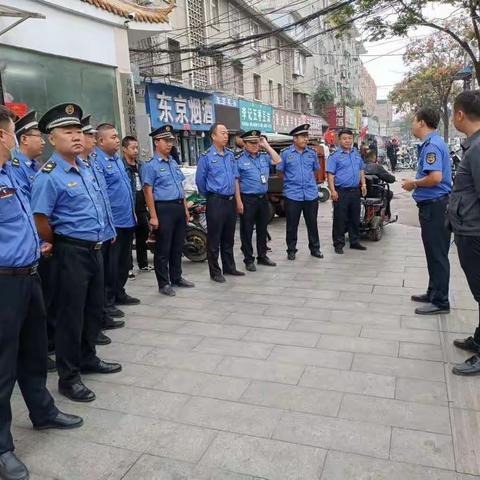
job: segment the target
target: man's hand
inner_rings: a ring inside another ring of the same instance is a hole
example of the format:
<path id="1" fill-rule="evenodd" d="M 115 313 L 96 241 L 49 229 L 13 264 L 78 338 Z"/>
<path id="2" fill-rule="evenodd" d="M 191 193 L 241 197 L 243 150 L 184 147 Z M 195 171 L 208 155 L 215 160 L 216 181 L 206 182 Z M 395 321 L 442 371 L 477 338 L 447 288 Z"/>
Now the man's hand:
<path id="1" fill-rule="evenodd" d="M 410 191 L 414 190 L 415 186 L 415 181 L 411 179 L 402 179 L 402 185 L 401 185 L 403 189 L 410 192 Z"/>
<path id="2" fill-rule="evenodd" d="M 237 202 L 236 209 L 237 213 L 241 215 L 244 213 L 244 207 L 243 202 L 239 201 L 241 202 Z"/>
<path id="3" fill-rule="evenodd" d="M 111 240 L 111 244 L 114 244 L 116 241 L 116 237 L 113 237 Z"/>
<path id="4" fill-rule="evenodd" d="M 367 187 L 365 184 L 361 186 L 361 192 L 363 197 L 366 197 L 367 193 Z"/>
<path id="5" fill-rule="evenodd" d="M 157 217 L 155 216 L 151 217 L 150 216 L 149 224 L 152 231 L 158 229 L 159 226 L 159 222 Z"/>
<path id="6" fill-rule="evenodd" d="M 265 149 L 270 146 L 266 138 L 262 136 L 259 140 L 259 144 L 260 148 L 264 148 Z"/>
<path id="7" fill-rule="evenodd" d="M 332 190 L 331 193 L 331 198 L 333 202 L 334 202 L 338 201 L 339 195 L 338 197 L 338 192 L 336 190 Z"/>
<path id="8" fill-rule="evenodd" d="M 53 245 L 51 243 L 47 242 L 43 242 L 40 247 L 41 255 L 47 258 L 51 256 L 52 254 Z"/>

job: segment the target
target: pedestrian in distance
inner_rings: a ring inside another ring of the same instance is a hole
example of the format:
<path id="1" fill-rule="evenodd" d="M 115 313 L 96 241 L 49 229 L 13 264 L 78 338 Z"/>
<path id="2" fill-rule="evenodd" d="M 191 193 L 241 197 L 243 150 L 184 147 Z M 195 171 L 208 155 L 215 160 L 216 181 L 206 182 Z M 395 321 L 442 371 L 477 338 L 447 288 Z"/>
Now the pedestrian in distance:
<path id="1" fill-rule="evenodd" d="M 154 155 L 150 161 L 146 162 L 141 171 L 143 188 L 145 193 L 145 198 L 150 214 L 150 226 L 156 237 L 154 256 L 154 267 L 160 293 L 169 296 L 176 296 L 173 286 L 188 288 L 194 287 L 193 283 L 182 277 L 182 252 L 185 241 L 187 223 L 189 219 L 189 214 L 182 182 L 185 178 L 179 166 L 170 154 L 174 140 L 173 129 L 172 125 L 164 125 L 151 132 L 155 151 Z"/>
<path id="2" fill-rule="evenodd" d="M 447 206 L 452 184 L 451 164 L 448 147 L 436 130 L 440 120 L 439 112 L 429 107 L 419 108 L 414 116 L 412 124 L 412 134 L 423 142 L 418 147 L 418 165 L 415 179 L 402 179 L 402 188 L 411 193 L 418 206 L 422 240 L 424 247 L 428 269 L 429 281 L 426 293 L 412 296 L 412 301 L 426 304 L 415 309 L 415 313 L 421 315 L 429 315 L 446 313 L 450 312 L 449 294 L 450 266 L 448 256 L 451 234 L 446 225 Z"/>
<path id="3" fill-rule="evenodd" d="M 468 136 L 462 145 L 463 157 L 458 167 L 454 185 L 449 204 L 449 221 L 454 237 L 461 266 L 467 279 L 470 290 L 479 307 L 479 323 L 473 335 L 465 339 L 454 340 L 454 345 L 458 348 L 472 352 L 474 355 L 463 363 L 454 366 L 453 373 L 459 375 L 480 375 L 480 91 L 475 91 L 464 91 L 456 97 L 453 107 L 453 122 L 456 129 Z"/>
<path id="4" fill-rule="evenodd" d="M 320 244 L 317 221 L 318 209 L 318 190 L 316 178 L 316 173 L 320 168 L 317 154 L 312 148 L 308 147 L 310 124 L 303 124 L 293 129 L 290 134 L 293 138 L 293 144 L 280 152 L 281 161 L 276 167 L 277 172 L 283 177 L 285 202 L 286 222 L 286 232 L 287 258 L 292 261 L 296 258 L 299 219 L 302 213 L 306 224 L 308 236 L 308 246 L 312 256 L 321 259 L 323 255 L 320 249 Z"/>
<path id="5" fill-rule="evenodd" d="M 268 195 L 268 181 L 271 165 L 278 165 L 281 161 L 280 157 L 270 145 L 265 137 L 257 129 L 242 133 L 242 139 L 244 143 L 244 150 L 236 156 L 240 188 L 237 192 L 236 203 L 243 212 L 240 216 L 240 226 L 241 248 L 244 258 L 244 262 L 247 270 L 252 272 L 256 270 L 254 253 L 252 243 L 253 231 L 256 230 L 257 261 L 258 265 L 273 266 L 277 264 L 267 257 L 267 241 L 268 235 L 267 228 L 270 218 L 270 213 Z"/>
<path id="6" fill-rule="evenodd" d="M 220 283 L 226 282 L 224 275 L 242 276 L 246 273 L 237 270 L 234 257 L 234 241 L 237 212 L 242 214 L 241 206 L 236 206 L 236 193 L 239 189 L 237 162 L 232 151 L 226 147 L 229 135 L 227 128 L 223 125 L 215 123 L 210 130 L 212 145 L 207 151 L 200 155 L 196 172 L 196 182 L 198 191 L 207 198 L 206 216 L 207 222 L 207 254 L 210 276 L 213 281 Z M 218 261 L 219 252 L 222 260 L 223 275 Z"/>
<path id="7" fill-rule="evenodd" d="M 101 329 L 104 297 L 103 264 L 101 250 L 105 219 L 101 204 L 100 186 L 91 171 L 78 156 L 84 149 L 81 125 L 82 109 L 77 105 L 72 103 L 57 105 L 45 113 L 39 123 L 39 129 L 47 135 L 54 151 L 50 159 L 42 168 L 36 177 L 32 189 L 32 209 L 40 238 L 54 246 L 53 264 L 57 277 L 55 283 L 56 292 L 55 299 L 56 327 L 55 341 L 57 370 L 59 375 L 59 392 L 73 401 L 88 402 L 95 400 L 95 394 L 82 383 L 81 374 L 96 373 L 109 374 L 121 371 L 121 364 L 101 361 L 96 354 L 95 342 Z"/>
<path id="8" fill-rule="evenodd" d="M 345 244 L 345 233 L 348 229 L 350 248 L 362 251 L 368 249 L 360 243 L 359 229 L 360 225 L 361 196 L 366 196 L 367 190 L 364 169 L 365 165 L 357 149 L 353 147 L 353 132 L 349 129 L 343 129 L 338 132 L 339 144 L 339 149 L 328 158 L 327 167 L 328 183 L 333 204 L 333 215 L 332 236 L 335 253 L 343 255 Z"/>

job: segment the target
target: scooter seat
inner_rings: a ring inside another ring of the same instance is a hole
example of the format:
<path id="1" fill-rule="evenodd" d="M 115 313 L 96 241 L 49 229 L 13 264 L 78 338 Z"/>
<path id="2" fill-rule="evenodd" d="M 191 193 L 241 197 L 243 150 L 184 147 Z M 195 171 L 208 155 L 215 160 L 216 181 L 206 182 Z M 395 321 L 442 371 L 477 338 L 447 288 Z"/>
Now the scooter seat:
<path id="1" fill-rule="evenodd" d="M 374 197 L 368 197 L 364 199 L 365 204 L 370 206 L 383 205 L 383 199 Z"/>

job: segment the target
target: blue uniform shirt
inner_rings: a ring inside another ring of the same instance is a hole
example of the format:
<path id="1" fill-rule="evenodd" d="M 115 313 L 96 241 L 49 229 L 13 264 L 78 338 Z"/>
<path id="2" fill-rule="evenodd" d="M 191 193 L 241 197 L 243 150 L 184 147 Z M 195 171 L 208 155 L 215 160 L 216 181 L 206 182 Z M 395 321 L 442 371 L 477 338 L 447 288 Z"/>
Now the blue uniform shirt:
<path id="1" fill-rule="evenodd" d="M 239 177 L 236 159 L 232 151 L 225 148 L 223 154 L 219 153 L 213 145 L 207 151 L 200 155 L 196 172 L 196 182 L 199 192 L 203 195 L 207 195 L 207 193 L 215 193 L 220 195 L 229 196 L 234 195 L 235 191 L 235 179 Z"/>
<path id="2" fill-rule="evenodd" d="M 168 161 L 156 154 L 150 161 L 145 163 L 141 170 L 142 185 L 150 185 L 153 189 L 153 196 L 155 201 L 165 201 L 183 199 L 185 196 L 182 182 L 185 178 L 181 168 L 169 154 Z"/>
<path id="3" fill-rule="evenodd" d="M 33 184 L 31 204 L 33 213 L 46 215 L 55 233 L 73 238 L 97 242 L 103 240 L 104 228 L 104 220 L 100 190 L 100 186 L 95 180 L 90 168 L 86 167 L 83 161 L 77 160 L 77 168 L 68 163 L 59 154 L 54 153 L 49 161 L 55 162 L 56 166 L 49 172 L 45 171 L 46 165 L 41 169 L 36 176 Z"/>
<path id="4" fill-rule="evenodd" d="M 357 149 L 353 147 L 351 151 L 346 151 L 341 147 L 328 157 L 326 171 L 331 174 L 335 175 L 335 186 L 339 188 L 354 188 L 360 186 L 360 172 L 365 169 L 365 165 L 361 156 Z"/>
<path id="5" fill-rule="evenodd" d="M 238 169 L 241 193 L 248 194 L 265 194 L 268 190 L 268 181 L 272 159 L 270 155 L 264 152 L 260 152 L 256 155 L 253 155 L 245 150 L 237 157 L 237 165 Z M 262 184 L 262 175 L 266 182 Z"/>
<path id="6" fill-rule="evenodd" d="M 448 147 L 441 136 L 437 132 L 433 132 L 424 139 L 422 144 L 418 146 L 418 164 L 416 176 L 417 180 L 425 177 L 432 171 L 442 171 L 442 181 L 437 185 L 433 187 L 417 187 L 414 191 L 412 196 L 416 202 L 438 198 L 450 193 L 452 184 L 451 164 Z"/>
<path id="7" fill-rule="evenodd" d="M 27 197 L 22 193 L 19 183 L 14 179 L 13 168 L 9 163 L 0 168 L 0 267 L 28 267 L 35 263 L 40 258 L 40 243 Z"/>
<path id="8" fill-rule="evenodd" d="M 12 166 L 12 172 L 16 181 L 19 185 L 22 191 L 30 201 L 31 193 L 31 189 L 34 178 L 38 169 L 38 165 L 37 161 L 29 158 L 18 150 L 10 163 Z"/>
<path id="9" fill-rule="evenodd" d="M 95 151 L 96 155 L 96 163 L 100 168 L 106 181 L 107 191 L 110 201 L 115 227 L 120 228 L 129 228 L 135 226 L 136 223 L 134 213 L 134 200 L 130 180 L 126 171 L 124 163 L 117 153 L 111 158 L 97 146 Z"/>
<path id="10" fill-rule="evenodd" d="M 318 198 L 318 189 L 314 172 L 320 168 L 317 154 L 312 148 L 306 147 L 303 152 L 299 152 L 293 145 L 282 150 L 280 155 L 282 162 L 276 166 L 277 171 L 284 171 L 284 195 L 289 199 L 297 201 L 312 200 Z"/>
<path id="11" fill-rule="evenodd" d="M 116 232 L 109 198 L 107 192 L 107 187 L 106 182 L 100 167 L 95 163 L 96 154 L 94 153 L 88 156 L 88 161 L 83 161 L 91 171 L 96 181 L 100 187 L 101 205 L 104 218 L 104 230 L 102 240 L 104 242 L 111 240 L 116 237 Z"/>

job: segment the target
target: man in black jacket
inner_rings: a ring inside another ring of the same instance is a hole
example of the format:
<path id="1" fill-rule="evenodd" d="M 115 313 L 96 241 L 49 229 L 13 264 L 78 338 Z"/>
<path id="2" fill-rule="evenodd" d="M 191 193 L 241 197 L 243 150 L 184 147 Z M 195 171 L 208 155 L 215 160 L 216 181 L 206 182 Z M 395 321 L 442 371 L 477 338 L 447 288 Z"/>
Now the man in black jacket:
<path id="1" fill-rule="evenodd" d="M 462 143 L 463 158 L 458 168 L 453 191 L 450 197 L 449 214 L 449 220 L 454 235 L 460 262 L 466 276 L 471 291 L 475 299 L 479 304 L 479 325 L 476 329 L 473 337 L 454 341 L 455 346 L 464 350 L 471 351 L 475 355 L 453 368 L 453 373 L 459 375 L 480 375 L 480 91 L 464 91 L 455 98 L 453 121 L 456 129 L 467 135 L 467 139 Z"/>
<path id="2" fill-rule="evenodd" d="M 365 161 L 365 175 L 374 175 L 385 182 L 391 184 L 395 182 L 396 180 L 395 176 L 390 173 L 381 165 L 377 163 L 377 156 L 375 152 L 371 150 L 369 150 L 366 156 Z M 391 215 L 390 201 L 392 200 L 393 196 L 393 192 L 390 190 L 388 190 L 388 199 L 389 201 L 386 210 L 387 215 Z"/>

